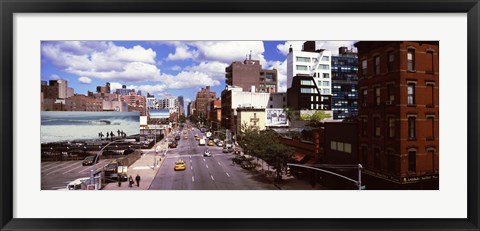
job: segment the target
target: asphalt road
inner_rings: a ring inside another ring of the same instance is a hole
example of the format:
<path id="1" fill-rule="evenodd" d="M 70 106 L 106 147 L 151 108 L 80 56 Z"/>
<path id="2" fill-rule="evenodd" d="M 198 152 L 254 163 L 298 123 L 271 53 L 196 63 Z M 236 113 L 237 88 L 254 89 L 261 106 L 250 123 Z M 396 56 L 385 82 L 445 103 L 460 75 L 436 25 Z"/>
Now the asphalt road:
<path id="1" fill-rule="evenodd" d="M 240 166 L 232 164 L 233 153 L 222 153 L 222 148 L 215 146 L 199 146 L 197 141 L 193 138 L 196 133 L 201 137 L 205 135 L 196 128 L 194 131 L 188 130 L 188 140 L 183 139 L 183 130 L 177 148 L 173 148 L 168 150 L 165 160 L 156 175 L 149 189 L 158 190 L 256 190 L 277 189 L 273 185 L 264 178 L 252 171 L 243 169 Z M 175 162 L 180 159 L 184 160 L 186 164 L 186 170 L 182 171 L 174 171 Z M 204 157 L 203 154 L 207 147 L 213 155 L 210 157 Z"/>
<path id="2" fill-rule="evenodd" d="M 77 161 L 50 161 L 41 163 L 41 190 L 55 190 L 62 189 L 66 188 L 67 184 L 76 179 L 90 176 L 90 172 L 95 166 L 82 166 L 83 159 Z M 100 168 L 106 165 L 112 161 L 111 159 L 102 159 L 97 163 L 96 168 Z"/>

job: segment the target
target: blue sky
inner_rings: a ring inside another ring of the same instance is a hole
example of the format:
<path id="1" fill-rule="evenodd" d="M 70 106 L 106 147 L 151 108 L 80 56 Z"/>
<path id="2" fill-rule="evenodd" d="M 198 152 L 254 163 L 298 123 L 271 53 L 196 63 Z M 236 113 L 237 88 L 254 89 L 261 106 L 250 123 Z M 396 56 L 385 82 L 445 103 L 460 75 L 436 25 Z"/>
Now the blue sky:
<path id="1" fill-rule="evenodd" d="M 195 94 L 200 88 L 208 86 L 220 96 L 221 91 L 225 88 L 225 69 L 232 61 L 243 61 L 248 54 L 252 51 L 252 59 L 260 60 L 264 69 L 277 69 L 279 77 L 279 92 L 286 91 L 286 55 L 291 44 L 295 50 L 300 50 L 304 41 L 43 41 L 41 52 L 42 65 L 41 70 L 41 80 L 62 79 L 68 80 L 68 86 L 74 88 L 75 94 L 87 94 L 87 91 L 95 91 L 96 87 L 110 82 L 113 89 L 119 88 L 123 85 L 136 90 L 141 90 L 144 96 L 148 92 L 158 98 L 162 98 L 170 96 L 183 96 L 186 102 L 195 99 Z M 339 46 L 345 45 L 351 47 L 352 41 L 317 41 L 317 48 L 324 48 L 336 53 Z"/>

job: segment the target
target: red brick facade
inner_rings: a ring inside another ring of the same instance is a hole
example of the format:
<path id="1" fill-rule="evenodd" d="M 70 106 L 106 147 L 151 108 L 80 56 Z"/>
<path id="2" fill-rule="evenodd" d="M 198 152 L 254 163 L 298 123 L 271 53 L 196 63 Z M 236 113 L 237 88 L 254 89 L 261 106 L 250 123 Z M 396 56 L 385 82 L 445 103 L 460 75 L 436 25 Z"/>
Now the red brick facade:
<path id="1" fill-rule="evenodd" d="M 358 148 L 359 158 L 364 167 L 364 173 L 372 180 L 369 188 L 394 188 L 405 189 L 428 188 L 438 189 L 439 157 L 439 49 L 438 42 L 373 42 L 359 42 L 355 44 L 358 49 L 359 66 L 358 70 L 359 78 L 358 86 L 359 104 L 358 131 L 359 143 Z"/>

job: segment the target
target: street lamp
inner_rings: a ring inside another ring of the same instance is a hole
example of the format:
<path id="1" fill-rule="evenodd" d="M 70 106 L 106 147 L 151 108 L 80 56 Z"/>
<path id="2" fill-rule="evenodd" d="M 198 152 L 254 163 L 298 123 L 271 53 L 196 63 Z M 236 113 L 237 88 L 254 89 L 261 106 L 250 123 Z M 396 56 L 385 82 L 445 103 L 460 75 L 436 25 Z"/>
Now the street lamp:
<path id="1" fill-rule="evenodd" d="M 97 171 L 96 166 L 97 161 L 103 150 L 111 144 L 117 142 L 123 141 L 126 139 L 117 139 L 119 140 L 115 140 L 108 143 L 102 148 L 99 150 L 94 159 L 94 165 L 92 169 L 91 171 L 90 169 L 90 184 L 95 183 L 95 176 L 94 176 L 96 172 Z M 101 181 L 98 181 L 95 188 L 97 190 L 99 189 L 99 185 L 97 184 Z M 101 147 L 100 145 L 99 148 Z"/>

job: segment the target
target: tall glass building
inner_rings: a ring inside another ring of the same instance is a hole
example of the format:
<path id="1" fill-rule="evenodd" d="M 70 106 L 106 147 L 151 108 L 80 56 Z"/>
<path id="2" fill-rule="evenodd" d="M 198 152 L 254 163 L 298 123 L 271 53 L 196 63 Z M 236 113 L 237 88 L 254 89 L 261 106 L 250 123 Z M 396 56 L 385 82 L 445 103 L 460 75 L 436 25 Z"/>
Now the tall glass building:
<path id="1" fill-rule="evenodd" d="M 356 53 L 346 47 L 339 47 L 339 56 L 332 56 L 332 63 L 331 67 L 332 79 L 332 102 L 333 118 L 338 120 L 351 119 L 356 118 L 358 114 L 358 92 L 357 90 L 358 78 L 357 74 L 358 70 L 358 57 Z"/>

